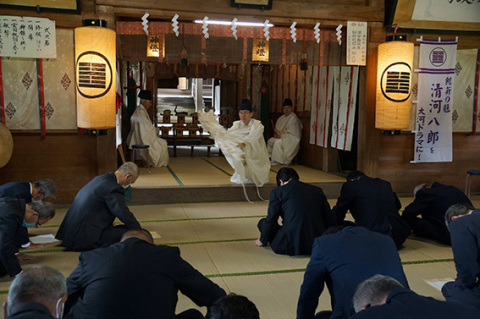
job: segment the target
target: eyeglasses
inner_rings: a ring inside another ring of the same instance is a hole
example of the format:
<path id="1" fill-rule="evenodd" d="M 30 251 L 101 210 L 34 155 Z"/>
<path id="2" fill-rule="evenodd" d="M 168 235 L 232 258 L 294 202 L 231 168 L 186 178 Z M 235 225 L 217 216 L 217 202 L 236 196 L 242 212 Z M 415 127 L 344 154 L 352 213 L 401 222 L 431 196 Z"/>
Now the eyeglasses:
<path id="1" fill-rule="evenodd" d="M 33 199 L 39 201 L 43 200 L 44 196 L 44 192 L 43 190 L 39 190 L 39 192 L 35 195 Z"/>
<path id="2" fill-rule="evenodd" d="M 40 224 L 39 221 L 39 215 L 37 215 L 37 217 L 34 227 L 37 228 L 38 228 Z"/>

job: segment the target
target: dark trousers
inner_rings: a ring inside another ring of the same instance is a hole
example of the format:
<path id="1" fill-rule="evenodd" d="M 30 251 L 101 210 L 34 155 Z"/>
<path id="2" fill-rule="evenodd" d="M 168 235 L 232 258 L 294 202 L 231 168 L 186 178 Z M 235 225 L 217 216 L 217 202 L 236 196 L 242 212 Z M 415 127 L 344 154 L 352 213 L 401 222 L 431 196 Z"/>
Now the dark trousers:
<path id="1" fill-rule="evenodd" d="M 480 314 L 480 286 L 478 284 L 471 289 L 464 287 L 459 286 L 453 281 L 446 283 L 442 288 L 442 293 L 445 298 L 447 302 L 454 302 L 469 305 L 474 307 L 478 309 Z"/>
<path id="2" fill-rule="evenodd" d="M 2 277 L 8 274 L 8 272 L 4 265 L 2 261 L 0 261 L 0 277 Z"/>
<path id="3" fill-rule="evenodd" d="M 195 309 L 190 309 L 176 315 L 176 319 L 204 319 L 204 317 L 201 312 Z"/>
<path id="4" fill-rule="evenodd" d="M 402 217 L 405 219 L 410 226 L 414 234 L 419 237 L 423 237 L 431 239 L 443 244 L 447 245 L 451 245 L 450 234 L 448 230 L 445 225 L 441 225 L 435 222 L 425 219 L 414 216 L 407 216 L 403 215 Z"/>
<path id="5" fill-rule="evenodd" d="M 271 229 L 270 234 L 268 237 L 269 238 L 263 238 L 263 236 L 262 236 L 265 232 L 265 230 L 267 226 L 266 222 L 266 218 L 261 218 L 257 225 L 257 226 L 261 234 L 260 238 L 263 244 L 266 245 L 272 242 L 281 226 L 277 224 L 275 228 L 273 229 Z"/>
<path id="6" fill-rule="evenodd" d="M 107 229 L 103 231 L 101 236 L 100 237 L 100 242 L 99 247 L 107 247 L 115 243 L 119 242 L 124 233 L 128 230 L 124 225 L 117 225 L 119 226 L 112 227 Z"/>
<path id="7" fill-rule="evenodd" d="M 323 311 L 316 313 L 314 319 L 329 319 L 332 313 L 332 311 Z"/>
<path id="8" fill-rule="evenodd" d="M 29 243 L 28 229 L 27 228 L 22 226 L 23 227 L 20 227 L 18 231 L 15 239 L 17 247 L 20 247 L 25 244 Z"/>

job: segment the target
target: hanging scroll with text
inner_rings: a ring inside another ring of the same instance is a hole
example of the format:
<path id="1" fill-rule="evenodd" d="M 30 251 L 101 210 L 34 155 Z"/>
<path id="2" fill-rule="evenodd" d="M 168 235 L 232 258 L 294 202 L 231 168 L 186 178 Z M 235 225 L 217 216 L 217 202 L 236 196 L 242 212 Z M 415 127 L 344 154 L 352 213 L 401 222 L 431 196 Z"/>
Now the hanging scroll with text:
<path id="1" fill-rule="evenodd" d="M 457 40 L 434 41 L 430 40 L 423 40 L 420 45 L 418 88 L 418 96 L 415 133 L 415 158 L 413 162 L 452 162 L 452 121 L 454 78 L 455 71 Z"/>
<path id="2" fill-rule="evenodd" d="M 348 21 L 347 28 L 347 65 L 357 65 L 364 66 L 366 65 L 367 45 L 367 22 L 355 21 Z"/>
<path id="3" fill-rule="evenodd" d="M 11 57 L 34 58 L 56 58 L 56 47 L 55 22 L 51 20 L 43 18 L 8 16 L 0 16 L 0 56 Z"/>

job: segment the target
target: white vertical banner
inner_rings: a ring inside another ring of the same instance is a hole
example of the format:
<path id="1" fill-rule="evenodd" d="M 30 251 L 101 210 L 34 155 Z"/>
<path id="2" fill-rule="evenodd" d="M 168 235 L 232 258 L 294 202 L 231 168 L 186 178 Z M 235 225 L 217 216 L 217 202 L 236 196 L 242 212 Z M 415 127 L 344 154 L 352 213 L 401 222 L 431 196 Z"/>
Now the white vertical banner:
<path id="1" fill-rule="evenodd" d="M 2 58 L 2 73 L 3 79 L 8 79 L 8 81 L 3 81 L 5 115 L 6 117 L 6 126 L 11 130 L 36 130 L 41 129 L 39 113 L 39 99 L 37 75 L 37 67 L 35 59 L 12 58 Z"/>
<path id="2" fill-rule="evenodd" d="M 413 162 L 452 162 L 452 124 L 453 94 L 457 44 L 456 40 L 435 41 L 433 40 L 422 40 L 420 45 L 419 66 L 418 89 L 418 101 L 417 106 L 414 149 L 415 153 L 415 158 Z"/>
<path id="3" fill-rule="evenodd" d="M 44 87 L 45 107 L 46 129 L 53 130 L 76 129 L 76 97 L 75 68 L 74 64 L 75 60 L 74 54 L 73 29 L 56 29 L 56 39 L 58 47 L 56 59 L 43 59 L 43 71 Z"/>
<path id="4" fill-rule="evenodd" d="M 367 22 L 357 21 L 348 21 L 347 26 L 347 65 L 357 65 L 364 66 L 366 65 L 367 45 Z"/>
<path id="5" fill-rule="evenodd" d="M 350 151 L 353 138 L 354 123 L 355 119 L 356 101 L 358 78 L 358 67 L 348 66 L 336 67 L 334 70 L 334 79 L 335 77 L 333 104 L 332 109 L 333 114 L 332 121 L 332 132 L 331 145 L 332 147 L 346 151 Z"/>
<path id="6" fill-rule="evenodd" d="M 121 84 L 121 76 L 120 78 L 121 66 L 120 61 L 117 61 L 116 66 L 116 71 L 117 69 L 116 76 L 116 147 L 118 148 L 119 144 L 120 146 L 122 142 L 122 102 L 121 95 L 122 97 Z M 156 94 L 151 94 L 155 97 L 156 97 Z M 155 117 L 157 112 L 154 112 Z M 155 101 L 153 105 L 156 105 Z M 157 92 L 152 92 L 155 93 Z"/>
<path id="7" fill-rule="evenodd" d="M 474 122 L 472 119 L 472 114 L 474 113 L 475 91 L 475 79 L 477 68 L 477 61 L 478 49 L 470 49 L 468 50 L 457 50 L 455 70 L 455 88 L 453 91 L 453 110 L 452 114 L 453 132 L 472 132 Z"/>
<path id="8" fill-rule="evenodd" d="M 320 67 L 316 65 L 313 69 L 313 78 L 311 108 L 311 124 L 310 143 L 326 148 L 328 145 L 328 135 L 330 123 L 331 102 L 332 102 L 331 98 L 333 89 L 333 67 L 324 66 Z"/>

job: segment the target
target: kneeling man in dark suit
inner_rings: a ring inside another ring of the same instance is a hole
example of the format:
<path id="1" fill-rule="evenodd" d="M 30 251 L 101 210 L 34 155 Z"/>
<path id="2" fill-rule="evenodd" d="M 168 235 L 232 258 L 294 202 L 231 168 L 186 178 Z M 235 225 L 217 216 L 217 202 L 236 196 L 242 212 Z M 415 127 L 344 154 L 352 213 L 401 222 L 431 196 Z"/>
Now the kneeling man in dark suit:
<path id="1" fill-rule="evenodd" d="M 315 239 L 311 259 L 306 269 L 297 308 L 297 319 L 330 318 L 330 319 L 347 318 L 354 313 L 352 298 L 358 284 L 376 274 L 388 275 L 396 279 L 406 287 L 408 286 L 399 255 L 393 240 L 390 236 L 371 231 L 363 227 L 355 226 L 341 227 L 343 226 L 329 228 L 324 235 Z M 318 304 L 318 300 L 326 284 L 331 295 L 332 311 L 323 311 L 315 315 Z"/>
<path id="2" fill-rule="evenodd" d="M 445 224 L 445 214 L 449 207 L 456 204 L 472 204 L 468 197 L 464 193 L 463 191 L 453 186 L 441 184 L 435 181 L 430 187 L 426 184 L 417 185 L 414 190 L 414 201 L 407 206 L 403 212 L 402 217 L 409 225 L 416 236 L 432 239 L 446 245 L 451 245 L 450 233 Z"/>
<path id="3" fill-rule="evenodd" d="M 180 257 L 180 250 L 176 247 L 156 246 L 150 233 L 142 228 L 126 231 L 120 242 L 105 248 L 101 248 L 81 253 L 79 257 L 80 262 L 67 280 L 67 287 L 68 297 L 66 311 L 68 311 L 66 318 L 93 319 L 115 318 L 120 319 L 140 318 L 191 319 L 204 318 L 198 310 L 192 309 L 175 316 L 178 290 L 183 293 L 199 306 L 210 306 L 218 299 L 225 296 L 225 291 L 217 285 L 205 277 Z"/>
<path id="4" fill-rule="evenodd" d="M 284 167 L 279 170 L 277 174 L 277 183 L 278 187 L 271 191 L 267 217 L 260 220 L 258 224 L 258 228 L 261 234 L 259 239 L 256 240 L 256 245 L 260 247 L 269 244 L 274 252 L 278 254 L 299 255 L 310 255 L 314 238 L 319 236 L 329 227 L 334 225 L 335 221 L 334 215 L 331 213 L 330 206 L 321 188 L 301 182 L 297 173 L 293 168 Z M 279 227 L 278 220 L 281 216 L 283 225 Z"/>
<path id="5" fill-rule="evenodd" d="M 134 216 L 127 207 L 124 197 L 124 189 L 135 182 L 138 176 L 138 166 L 130 161 L 122 165 L 114 172 L 95 177 L 79 191 L 75 198 L 59 228 L 56 238 L 62 240 L 62 245 L 72 250 L 79 251 L 89 250 L 100 247 L 106 247 L 119 241 L 121 237 L 126 230 L 134 228 L 140 228 L 140 225 Z M 114 219 L 117 218 L 125 225 L 113 226 Z"/>
<path id="6" fill-rule="evenodd" d="M 37 201 L 26 204 L 23 199 L 11 198 L 0 198 L 0 277 L 9 274 L 12 278 L 22 271 L 18 260 L 28 260 L 35 259 L 34 255 L 18 254 L 18 248 L 16 241 L 18 234 L 22 228 L 22 223 L 24 220 L 28 223 L 32 223 L 36 226 L 43 225 L 55 216 L 55 210 L 52 204 L 47 202 Z"/>
<path id="7" fill-rule="evenodd" d="M 451 241 L 457 275 L 456 281 L 448 282 L 442 287 L 442 292 L 446 300 L 474 306 L 480 314 L 480 209 L 474 209 L 470 204 L 457 204 L 451 206 L 447 211 L 445 218 L 446 222 L 449 227 L 451 236 Z"/>
<path id="8" fill-rule="evenodd" d="M 396 280 L 390 277 L 382 275 L 376 275 L 361 283 L 358 287 L 353 298 L 353 304 L 357 314 L 351 317 L 351 319 L 402 319 L 406 318 L 413 319 L 471 319 L 478 317 L 478 312 L 472 307 L 459 304 L 440 301 L 430 297 L 426 297 L 418 295 L 414 292 L 404 287 Z"/>

